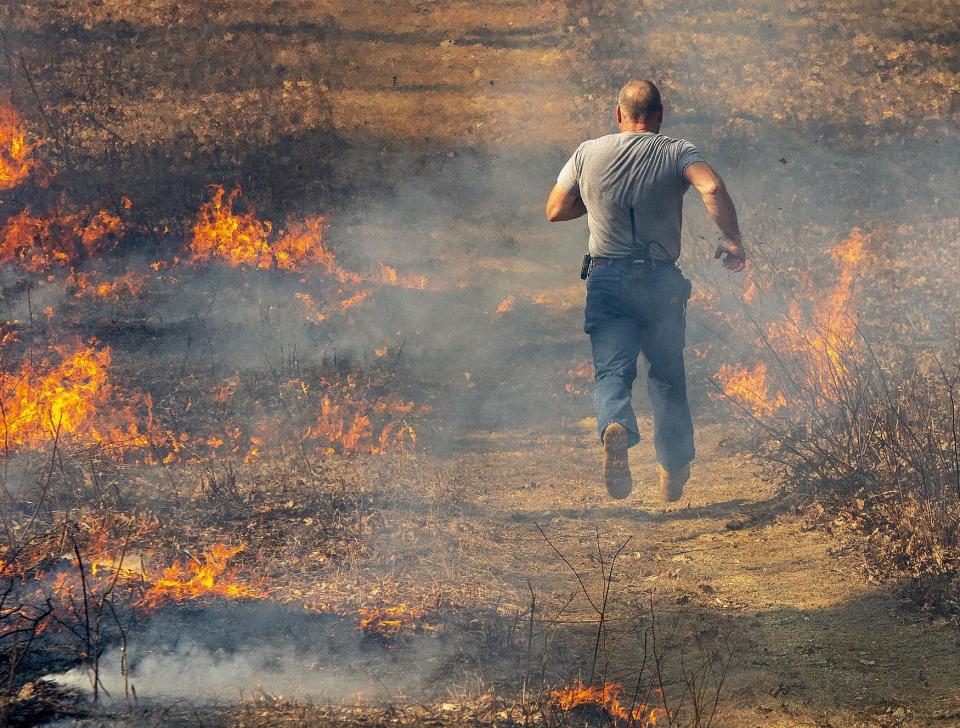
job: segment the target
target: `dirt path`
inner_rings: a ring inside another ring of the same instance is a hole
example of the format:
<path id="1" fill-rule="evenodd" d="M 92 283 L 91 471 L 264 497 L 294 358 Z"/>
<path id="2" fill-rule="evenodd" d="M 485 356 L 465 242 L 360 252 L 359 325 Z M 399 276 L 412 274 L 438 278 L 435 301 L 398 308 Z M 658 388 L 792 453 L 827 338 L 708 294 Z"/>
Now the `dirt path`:
<path id="1" fill-rule="evenodd" d="M 955 678 L 960 668 L 955 629 L 913 612 L 888 588 L 867 583 L 857 557 L 783 507 L 772 485 L 758 478 L 750 461 L 722 444 L 724 427 L 712 426 L 700 431 L 700 456 L 684 500 L 677 507 L 663 507 L 652 492 L 654 461 L 649 443 L 632 450 L 631 462 L 639 481 L 636 494 L 624 503 L 609 501 L 598 482 L 599 452 L 590 434 L 578 432 L 540 437 L 531 432 L 505 431 L 475 443 L 474 452 L 454 458 L 452 476 L 460 485 L 455 505 L 437 517 L 423 516 L 393 552 L 406 577 L 422 579 L 430 573 L 443 594 L 498 605 L 508 613 L 510 597 L 527 609 L 526 582 L 529 578 L 545 612 L 554 611 L 579 590 L 576 579 L 539 534 L 538 525 L 599 595 L 596 559 L 597 530 L 604 549 L 631 538 L 614 571 L 611 614 L 611 677 L 630 673 L 639 658 L 630 626 L 652 596 L 658 609 L 703 615 L 729 639 L 733 658 L 719 725 L 729 726 L 864 725 L 955 725 L 957 721 L 933 718 L 956 707 L 960 698 Z M 590 666 L 596 617 L 582 598 L 576 598 L 560 620 L 571 627 L 554 637 L 567 647 L 557 666 L 585 674 Z"/>

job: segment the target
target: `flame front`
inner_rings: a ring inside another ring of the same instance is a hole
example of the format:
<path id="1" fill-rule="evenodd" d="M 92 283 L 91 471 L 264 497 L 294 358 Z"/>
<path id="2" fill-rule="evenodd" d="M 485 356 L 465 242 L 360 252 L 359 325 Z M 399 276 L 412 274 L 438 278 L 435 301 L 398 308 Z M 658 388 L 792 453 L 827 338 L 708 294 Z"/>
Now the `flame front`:
<path id="1" fill-rule="evenodd" d="M 86 259 L 96 257 L 117 241 L 124 230 L 124 225 L 120 218 L 103 210 L 90 214 L 85 211 L 67 212 L 58 208 L 50 218 L 34 217 L 28 207 L 19 213 L 8 218 L 0 231 L 0 263 L 17 263 L 22 270 L 31 273 L 42 273 L 54 268 L 64 268 Z"/>
<path id="2" fill-rule="evenodd" d="M 220 261 L 232 267 L 248 267 L 299 272 L 312 268 L 335 276 L 340 283 L 360 282 L 361 276 L 338 267 L 334 253 L 327 248 L 324 242 L 328 225 L 327 217 L 317 216 L 293 223 L 277 235 L 273 235 L 273 224 L 268 220 L 260 220 L 251 209 L 237 215 L 234 211 L 243 192 L 237 186 L 228 195 L 222 185 L 213 185 L 213 199 L 202 204 L 192 229 L 192 237 L 189 244 L 192 260 L 196 262 Z"/>

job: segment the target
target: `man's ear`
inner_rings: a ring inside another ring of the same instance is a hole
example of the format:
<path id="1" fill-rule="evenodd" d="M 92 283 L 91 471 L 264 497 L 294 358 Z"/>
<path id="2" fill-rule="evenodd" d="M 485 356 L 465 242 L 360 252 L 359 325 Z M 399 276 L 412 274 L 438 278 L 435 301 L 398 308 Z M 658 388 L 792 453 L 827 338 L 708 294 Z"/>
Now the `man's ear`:
<path id="1" fill-rule="evenodd" d="M 616 116 L 617 122 L 618 124 L 622 123 L 622 113 L 621 109 L 619 105 L 617 105 L 616 110 Z"/>

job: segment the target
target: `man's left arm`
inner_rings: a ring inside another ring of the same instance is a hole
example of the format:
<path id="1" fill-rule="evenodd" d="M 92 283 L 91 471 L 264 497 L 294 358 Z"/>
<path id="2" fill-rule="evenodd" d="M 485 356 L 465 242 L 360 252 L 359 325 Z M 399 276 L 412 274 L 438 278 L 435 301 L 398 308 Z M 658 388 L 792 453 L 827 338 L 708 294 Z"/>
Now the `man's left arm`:
<path id="1" fill-rule="evenodd" d="M 566 221 L 576 219 L 586 214 L 587 210 L 578 192 L 571 192 L 556 184 L 547 198 L 545 213 L 549 222 Z"/>

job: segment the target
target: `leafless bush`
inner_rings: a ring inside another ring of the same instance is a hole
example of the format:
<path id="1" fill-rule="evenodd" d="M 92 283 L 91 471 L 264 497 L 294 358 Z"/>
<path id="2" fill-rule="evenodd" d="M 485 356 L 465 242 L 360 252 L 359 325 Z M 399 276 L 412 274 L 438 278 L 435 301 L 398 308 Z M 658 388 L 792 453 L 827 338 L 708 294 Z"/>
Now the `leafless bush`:
<path id="1" fill-rule="evenodd" d="M 954 612 L 958 609 L 957 587 L 960 570 L 960 454 L 957 405 L 960 363 L 949 367 L 932 353 L 925 364 L 882 359 L 858 329 L 853 341 L 818 333 L 812 346 L 784 352 L 782 343 L 766 337 L 769 391 L 783 396 L 783 404 L 773 413 L 740 406 L 755 422 L 764 457 L 778 466 L 789 489 L 807 497 L 835 530 L 855 530 L 865 537 L 870 565 L 880 576 L 908 578 L 914 596 L 924 605 Z"/>

